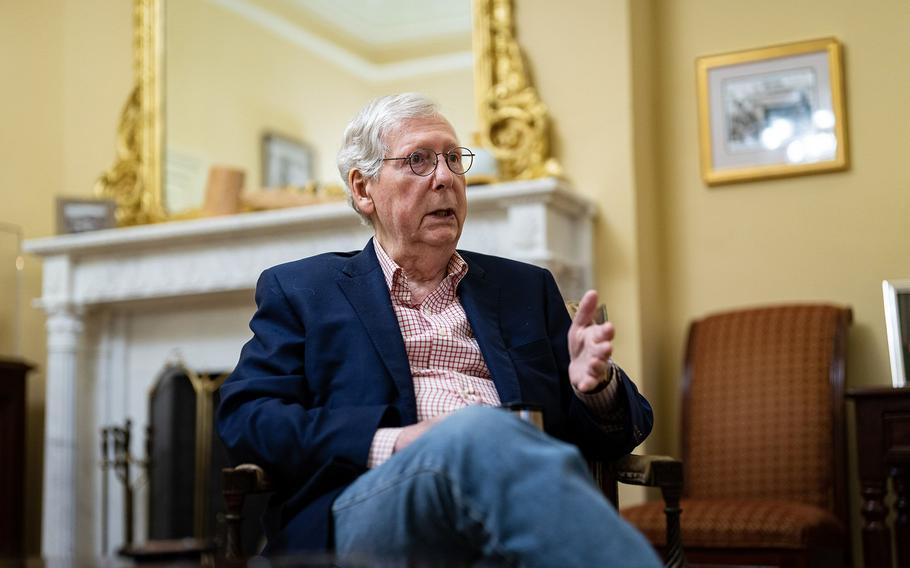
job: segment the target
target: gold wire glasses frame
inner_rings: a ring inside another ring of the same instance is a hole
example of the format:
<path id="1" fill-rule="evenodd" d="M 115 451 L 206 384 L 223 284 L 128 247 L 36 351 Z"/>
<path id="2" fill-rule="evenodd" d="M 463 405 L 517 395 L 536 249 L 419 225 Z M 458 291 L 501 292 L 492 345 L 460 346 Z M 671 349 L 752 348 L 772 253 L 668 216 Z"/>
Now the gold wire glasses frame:
<path id="1" fill-rule="evenodd" d="M 424 177 L 431 175 L 436 170 L 439 155 L 444 155 L 447 167 L 455 174 L 462 175 L 470 169 L 475 155 L 471 150 L 465 147 L 457 147 L 445 152 L 437 152 L 424 148 L 419 148 L 407 156 L 398 158 L 383 158 L 382 161 L 389 161 L 406 160 L 414 174 Z"/>

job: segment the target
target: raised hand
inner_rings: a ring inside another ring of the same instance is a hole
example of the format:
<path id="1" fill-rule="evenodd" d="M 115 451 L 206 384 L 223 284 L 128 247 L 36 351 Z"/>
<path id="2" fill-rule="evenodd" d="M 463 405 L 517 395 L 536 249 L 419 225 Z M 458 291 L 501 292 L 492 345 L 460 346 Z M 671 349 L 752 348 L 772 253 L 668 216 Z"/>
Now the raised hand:
<path id="1" fill-rule="evenodd" d="M 568 344 L 571 361 L 569 367 L 569 379 L 576 390 L 586 393 L 596 390 L 608 376 L 606 372 L 613 352 L 614 325 L 608 321 L 602 324 L 595 324 L 594 317 L 598 301 L 597 292 L 589 289 L 582 298 L 568 333 Z"/>

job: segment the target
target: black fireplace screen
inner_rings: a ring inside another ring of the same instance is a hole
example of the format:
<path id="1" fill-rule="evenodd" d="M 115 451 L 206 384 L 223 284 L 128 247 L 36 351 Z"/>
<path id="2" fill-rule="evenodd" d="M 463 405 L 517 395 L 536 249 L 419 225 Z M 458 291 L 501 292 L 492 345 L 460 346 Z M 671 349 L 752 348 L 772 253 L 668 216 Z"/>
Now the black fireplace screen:
<path id="1" fill-rule="evenodd" d="M 197 373 L 181 365 L 172 365 L 162 371 L 150 395 L 148 463 L 149 487 L 149 525 L 148 536 L 149 540 L 195 538 L 208 541 L 223 539 L 224 532 L 221 469 L 229 465 L 224 447 L 214 428 L 214 411 L 219 401 L 218 388 L 227 376 L 223 373 Z M 245 526 L 245 548 L 255 549 L 260 531 L 256 522 L 247 522 Z M 261 501 L 248 504 L 244 514 L 256 519 L 265 505 Z"/>

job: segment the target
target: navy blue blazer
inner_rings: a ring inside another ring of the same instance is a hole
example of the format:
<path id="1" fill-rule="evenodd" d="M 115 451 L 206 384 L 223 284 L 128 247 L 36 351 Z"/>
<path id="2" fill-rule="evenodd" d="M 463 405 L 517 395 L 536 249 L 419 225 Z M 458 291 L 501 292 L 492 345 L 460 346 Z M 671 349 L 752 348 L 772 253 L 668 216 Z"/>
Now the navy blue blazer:
<path id="1" fill-rule="evenodd" d="M 371 240 L 361 252 L 325 254 L 269 268 L 260 276 L 256 292 L 257 310 L 249 325 L 254 335 L 243 348 L 237 366 L 220 391 L 221 398 L 216 425 L 233 463 L 254 462 L 268 470 L 277 488 L 264 520 L 270 553 L 332 549 L 331 505 L 336 496 L 365 470 L 370 445 L 377 429 L 416 423 L 416 403 L 409 363 L 388 289 Z M 571 321 L 552 275 L 545 269 L 506 259 L 459 250 L 470 268 L 456 290 L 503 403 L 533 403 L 543 406 L 547 433 L 577 445 L 587 457 L 612 459 L 631 452 L 652 430 L 652 408 L 624 373 L 620 373 L 622 402 L 627 408 L 628 423 L 623 431 L 605 434 L 573 392 L 568 377 L 567 331 Z"/>

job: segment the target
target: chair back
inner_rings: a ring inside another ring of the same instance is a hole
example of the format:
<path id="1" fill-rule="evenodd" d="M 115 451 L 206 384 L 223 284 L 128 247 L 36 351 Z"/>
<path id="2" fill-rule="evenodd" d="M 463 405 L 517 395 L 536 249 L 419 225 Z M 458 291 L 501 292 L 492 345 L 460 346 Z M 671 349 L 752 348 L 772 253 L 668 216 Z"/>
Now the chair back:
<path id="1" fill-rule="evenodd" d="M 753 308 L 712 315 L 691 323 L 683 382 L 683 456 L 686 497 L 716 499 L 775 499 L 799 502 L 825 508 L 846 522 L 844 418 L 844 384 L 847 329 L 852 317 L 850 309 L 827 305 L 808 304 Z"/>

